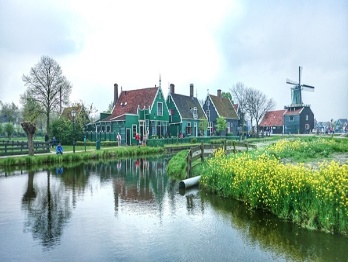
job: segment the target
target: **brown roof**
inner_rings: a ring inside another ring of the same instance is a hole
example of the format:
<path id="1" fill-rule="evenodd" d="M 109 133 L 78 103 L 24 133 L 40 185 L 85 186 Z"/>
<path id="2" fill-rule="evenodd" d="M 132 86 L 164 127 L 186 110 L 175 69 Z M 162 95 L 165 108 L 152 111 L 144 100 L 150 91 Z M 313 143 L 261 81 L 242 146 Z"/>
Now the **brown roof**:
<path id="1" fill-rule="evenodd" d="M 233 105 L 229 99 L 224 97 L 219 97 L 214 95 L 210 95 L 212 101 L 219 115 L 228 119 L 238 119 L 238 117 Z"/>
<path id="2" fill-rule="evenodd" d="M 288 110 L 277 110 L 273 111 L 267 111 L 260 124 L 260 126 L 265 126 L 263 127 L 270 126 L 283 126 L 284 124 L 284 119 L 283 117 L 284 113 Z"/>
<path id="3" fill-rule="evenodd" d="M 287 109 L 285 113 L 285 115 L 297 115 L 301 114 L 301 113 L 304 108 L 305 107 L 300 107 L 302 108 L 299 108 L 295 110 L 291 110 Z"/>
<path id="4" fill-rule="evenodd" d="M 127 114 L 137 114 L 138 107 L 142 109 L 151 107 L 153 103 L 157 93 L 159 87 L 150 87 L 152 88 L 147 88 L 132 90 L 126 90 L 122 91 L 119 97 L 112 113 L 106 120 L 110 120 L 117 117 Z"/>

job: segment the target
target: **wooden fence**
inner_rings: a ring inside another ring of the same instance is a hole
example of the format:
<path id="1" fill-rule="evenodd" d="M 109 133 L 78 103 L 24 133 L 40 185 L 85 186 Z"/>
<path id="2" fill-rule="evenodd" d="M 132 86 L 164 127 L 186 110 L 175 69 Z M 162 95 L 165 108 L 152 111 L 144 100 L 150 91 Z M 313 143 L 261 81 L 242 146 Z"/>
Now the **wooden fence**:
<path id="1" fill-rule="evenodd" d="M 18 155 L 29 154 L 28 142 L 26 141 L 0 141 L 0 156 Z M 38 142 L 34 141 L 34 153 L 49 153 L 50 151 L 50 147 L 49 143 L 43 142 Z"/>
<path id="2" fill-rule="evenodd" d="M 191 169 L 197 164 L 199 164 L 199 162 L 194 165 L 193 164 L 196 160 L 200 159 L 202 164 L 203 161 L 204 163 L 204 159 L 212 156 L 215 150 L 219 148 L 223 148 L 226 153 L 226 154 L 235 153 L 245 150 L 248 151 L 250 147 L 251 148 L 256 148 L 256 146 L 243 142 L 232 141 L 232 143 L 227 144 L 225 139 L 225 141 L 221 144 L 204 144 L 202 141 L 199 146 L 191 147 L 191 148 L 188 153 L 187 157 L 187 161 L 186 176 L 188 179 L 190 177 Z"/>

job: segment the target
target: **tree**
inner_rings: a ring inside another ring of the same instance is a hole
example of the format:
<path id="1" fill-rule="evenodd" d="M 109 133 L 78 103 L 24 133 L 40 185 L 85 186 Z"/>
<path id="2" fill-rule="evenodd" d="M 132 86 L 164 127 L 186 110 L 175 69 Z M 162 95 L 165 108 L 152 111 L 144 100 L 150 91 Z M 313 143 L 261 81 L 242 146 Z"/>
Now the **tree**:
<path id="1" fill-rule="evenodd" d="M 205 134 L 203 133 L 207 130 L 208 126 L 208 120 L 206 118 L 202 118 L 201 120 L 200 118 L 199 124 L 199 128 L 203 135 Z"/>
<path id="2" fill-rule="evenodd" d="M 53 59 L 47 56 L 42 56 L 39 62 L 35 66 L 30 69 L 29 75 L 23 75 L 22 79 L 27 87 L 27 91 L 29 96 L 37 103 L 38 107 L 38 111 L 44 114 L 46 118 L 46 127 L 47 133 L 49 133 L 50 119 L 50 114 L 55 111 L 61 110 L 61 106 L 69 104 L 69 96 L 72 90 L 72 86 L 65 76 L 62 75 L 62 70 L 58 63 Z"/>
<path id="3" fill-rule="evenodd" d="M 27 134 L 28 140 L 29 155 L 31 156 L 35 155 L 34 154 L 33 137 L 35 133 L 36 129 L 36 124 L 32 122 L 25 121 L 21 123 L 21 125 L 26 134 Z"/>
<path id="4" fill-rule="evenodd" d="M 222 92 L 221 96 L 228 99 L 232 102 L 233 102 L 231 93 L 229 92 Z"/>
<path id="5" fill-rule="evenodd" d="M 274 100 L 272 99 L 268 99 L 266 95 L 262 92 L 258 90 L 252 88 L 248 88 L 246 94 L 246 110 L 252 119 L 255 119 L 256 125 L 256 132 L 258 135 L 258 126 L 260 121 L 266 113 L 268 111 L 274 108 L 275 104 Z"/>
<path id="6" fill-rule="evenodd" d="M 221 137 L 221 132 L 226 130 L 227 126 L 227 122 L 225 118 L 220 116 L 217 119 L 217 128 L 216 126 L 218 133 L 219 131 L 220 135 Z"/>
<path id="7" fill-rule="evenodd" d="M 4 130 L 7 134 L 7 136 L 10 140 L 14 132 L 14 127 L 12 123 L 6 123 L 4 127 Z"/>
<path id="8" fill-rule="evenodd" d="M 108 106 L 107 110 L 103 111 L 106 113 L 112 113 L 113 107 L 114 107 L 114 103 L 112 100 Z"/>
<path id="9" fill-rule="evenodd" d="M 1 111 L 0 111 L 2 116 L 3 115 L 7 121 L 14 124 L 18 119 L 20 114 L 18 107 L 12 102 L 13 103 L 2 103 L 0 100 Z"/>

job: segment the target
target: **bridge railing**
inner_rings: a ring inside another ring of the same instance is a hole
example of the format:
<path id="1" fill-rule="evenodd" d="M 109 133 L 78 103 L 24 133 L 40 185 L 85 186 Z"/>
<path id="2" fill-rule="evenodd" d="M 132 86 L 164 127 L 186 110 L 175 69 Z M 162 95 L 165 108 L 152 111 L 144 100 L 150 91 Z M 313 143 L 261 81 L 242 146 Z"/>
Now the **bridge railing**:
<path id="1" fill-rule="evenodd" d="M 225 140 L 220 144 L 204 144 L 202 140 L 201 144 L 199 146 L 191 147 L 187 155 L 186 160 L 187 164 L 186 171 L 186 177 L 189 178 L 191 173 L 191 169 L 196 165 L 200 163 L 196 161 L 196 160 L 200 159 L 202 164 L 204 162 L 205 158 L 210 157 L 212 157 L 215 150 L 219 148 L 223 148 L 226 154 L 235 153 L 245 150 L 247 151 L 251 148 L 256 148 L 256 146 L 245 142 L 232 141 L 228 141 L 229 143 Z"/>

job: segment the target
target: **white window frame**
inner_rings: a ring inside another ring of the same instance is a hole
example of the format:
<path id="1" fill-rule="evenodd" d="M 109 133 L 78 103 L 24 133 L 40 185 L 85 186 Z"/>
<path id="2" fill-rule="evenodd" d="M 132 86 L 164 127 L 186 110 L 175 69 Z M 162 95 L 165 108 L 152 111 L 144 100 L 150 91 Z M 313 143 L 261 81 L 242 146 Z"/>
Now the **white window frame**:
<path id="1" fill-rule="evenodd" d="M 163 103 L 161 102 L 157 102 L 157 115 L 159 116 L 163 116 Z M 161 104 L 161 108 L 160 106 Z"/>
<path id="2" fill-rule="evenodd" d="M 132 138 L 135 139 L 137 131 L 137 126 L 138 125 L 134 124 L 132 126 Z M 134 129 L 135 127 L 135 131 L 134 133 Z"/>

